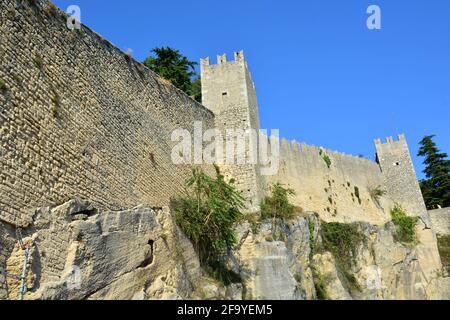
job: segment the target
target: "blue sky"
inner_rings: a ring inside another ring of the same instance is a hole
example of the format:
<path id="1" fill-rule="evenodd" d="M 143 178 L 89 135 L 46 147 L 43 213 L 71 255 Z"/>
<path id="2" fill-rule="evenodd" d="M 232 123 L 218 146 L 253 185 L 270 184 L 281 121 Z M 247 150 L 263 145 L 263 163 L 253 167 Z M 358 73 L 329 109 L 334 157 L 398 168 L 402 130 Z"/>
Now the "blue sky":
<path id="1" fill-rule="evenodd" d="M 75 3 L 81 7 L 82 22 L 124 50 L 132 48 L 135 59 L 143 60 L 154 46 L 170 46 L 178 49 L 192 60 L 197 61 L 203 57 L 226 53 L 231 56 L 234 51 L 244 49 L 257 88 L 262 128 L 279 128 L 283 137 L 357 155 L 361 154 L 373 160 L 374 154 L 373 138 L 406 133 L 419 177 L 422 169 L 421 159 L 416 157 L 419 142 L 424 135 L 437 134 L 436 142 L 443 151 L 450 152 L 450 0 L 340 0 L 294 0 L 286 1 L 264 0 L 228 0 L 223 2 L 207 0 L 173 0 L 169 1 L 141 0 L 116 1 L 98 0 L 55 0 L 61 9 Z M 366 9 L 370 4 L 380 5 L 382 13 L 382 30 L 368 30 Z"/>

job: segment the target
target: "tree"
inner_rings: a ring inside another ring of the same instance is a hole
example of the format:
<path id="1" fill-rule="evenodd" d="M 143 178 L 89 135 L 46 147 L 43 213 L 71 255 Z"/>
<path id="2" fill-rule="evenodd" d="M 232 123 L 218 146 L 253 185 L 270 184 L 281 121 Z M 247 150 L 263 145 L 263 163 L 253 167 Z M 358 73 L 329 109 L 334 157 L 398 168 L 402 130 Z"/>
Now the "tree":
<path id="1" fill-rule="evenodd" d="M 189 95 L 193 97 L 198 101 L 201 101 L 201 93 L 200 80 L 199 76 L 195 70 L 197 63 L 189 60 L 188 58 L 184 56 L 177 50 L 167 47 L 163 47 L 159 48 L 155 48 L 151 51 L 152 55 L 146 58 L 143 64 L 165 79 L 171 82 L 175 86 Z"/>
<path id="2" fill-rule="evenodd" d="M 241 210 L 245 207 L 245 201 L 241 194 L 237 191 L 232 181 L 228 184 L 216 166 L 216 178 L 210 177 L 199 168 L 194 168 L 191 178 L 187 180 L 188 193 L 186 197 L 171 200 L 171 208 L 175 212 L 176 220 L 178 225 L 192 242 L 199 256 L 202 266 L 219 280 L 226 284 L 234 281 L 237 276 L 227 268 L 223 260 L 226 253 L 236 245 L 237 240 L 234 231 L 234 225 L 242 216 Z"/>
<path id="3" fill-rule="evenodd" d="M 433 140 L 435 136 L 431 135 L 432 136 L 425 136 L 420 143 L 421 147 L 418 153 L 418 156 L 425 157 L 424 163 L 425 167 L 424 172 L 427 178 L 420 182 L 423 195 L 428 209 L 434 209 L 438 206 L 445 207 L 450 207 L 450 162 L 446 153 L 441 153 Z"/>
<path id="4" fill-rule="evenodd" d="M 282 184 L 278 183 L 273 183 L 268 188 L 271 194 L 270 196 L 265 197 L 261 203 L 261 217 L 264 219 L 272 219 L 272 230 L 274 234 L 276 231 L 276 223 L 277 219 L 282 219 L 287 220 L 291 219 L 298 213 L 302 211 L 301 208 L 297 207 L 290 203 L 289 197 L 295 195 L 295 191 L 289 188 L 285 188 Z"/>

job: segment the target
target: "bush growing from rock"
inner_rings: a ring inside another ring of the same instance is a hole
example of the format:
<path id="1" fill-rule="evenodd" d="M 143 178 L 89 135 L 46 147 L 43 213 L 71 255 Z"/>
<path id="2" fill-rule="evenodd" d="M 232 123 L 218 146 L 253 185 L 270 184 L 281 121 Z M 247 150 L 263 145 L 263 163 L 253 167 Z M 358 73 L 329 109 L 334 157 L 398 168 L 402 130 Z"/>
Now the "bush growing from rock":
<path id="1" fill-rule="evenodd" d="M 232 182 L 227 183 L 216 166 L 216 178 L 210 177 L 199 168 L 193 168 L 192 177 L 188 179 L 186 183 L 188 190 L 187 196 L 172 200 L 171 206 L 175 214 L 177 224 L 192 242 L 198 254 L 201 263 L 209 273 L 222 283 L 227 284 L 237 281 L 238 276 L 226 268 L 223 260 L 226 253 L 236 245 L 236 236 L 233 228 L 235 224 L 242 216 L 241 210 L 244 208 L 244 198 L 236 189 Z"/>
<path id="2" fill-rule="evenodd" d="M 395 224 L 396 228 L 395 237 L 397 241 L 404 243 L 409 244 L 417 242 L 416 227 L 420 217 L 414 217 L 408 216 L 405 210 L 397 203 L 391 211 L 392 222 Z"/>

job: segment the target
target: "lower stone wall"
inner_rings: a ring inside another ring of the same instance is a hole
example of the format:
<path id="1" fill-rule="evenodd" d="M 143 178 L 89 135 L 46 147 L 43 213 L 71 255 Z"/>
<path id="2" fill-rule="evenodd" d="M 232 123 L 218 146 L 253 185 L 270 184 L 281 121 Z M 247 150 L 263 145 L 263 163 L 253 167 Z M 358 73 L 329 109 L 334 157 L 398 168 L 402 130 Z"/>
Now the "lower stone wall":
<path id="1" fill-rule="evenodd" d="M 26 277 L 27 292 L 24 296 L 24 300 L 37 299 L 54 300 L 107 299 L 186 299 L 192 291 L 192 287 L 200 275 L 200 268 L 197 256 L 190 242 L 178 230 L 169 212 L 143 205 L 128 210 L 117 212 L 96 210 L 90 202 L 74 199 L 60 206 L 37 208 L 35 218 L 35 227 L 23 232 L 23 241 L 32 243 Z M 5 262 L 7 272 L 16 276 L 21 274 L 24 260 L 23 251 L 16 242 L 6 250 L 1 239 L 2 258 Z M 20 281 L 10 277 L 1 283 L 0 299 L 17 300 L 20 287 Z M 0 222 L 0 234 L 4 235 L 4 225 Z"/>
<path id="2" fill-rule="evenodd" d="M 448 208 L 437 209 L 435 210 L 431 210 L 428 212 L 435 232 L 440 235 L 450 235 L 450 207 Z"/>

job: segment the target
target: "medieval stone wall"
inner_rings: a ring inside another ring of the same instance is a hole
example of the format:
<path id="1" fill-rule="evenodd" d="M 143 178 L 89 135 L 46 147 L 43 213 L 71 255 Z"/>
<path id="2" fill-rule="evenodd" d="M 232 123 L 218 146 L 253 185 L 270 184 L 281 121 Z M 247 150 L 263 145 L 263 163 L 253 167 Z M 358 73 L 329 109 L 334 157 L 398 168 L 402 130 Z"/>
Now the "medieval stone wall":
<path id="1" fill-rule="evenodd" d="M 50 10 L 48 1 L 37 1 L 33 4 L 29 1 L 1 0 L 0 5 L 0 78 L 6 86 L 0 93 L 0 220 L 11 225 L 26 226 L 32 222 L 33 208 L 53 204 L 59 204 L 77 197 L 89 199 L 99 208 L 118 209 L 129 208 L 141 203 L 163 206 L 167 204 L 170 197 L 183 190 L 183 182 L 190 173 L 190 166 L 174 166 L 171 160 L 171 132 L 179 127 L 193 131 L 194 121 L 202 121 L 204 127 L 213 127 L 214 115 L 205 108 L 112 45 L 100 36 L 84 26 L 79 30 L 69 30 L 66 25 L 66 18 L 63 12 Z"/>
<path id="2" fill-rule="evenodd" d="M 441 208 L 443 209 L 439 209 L 428 211 L 435 232 L 440 235 L 449 235 L 450 233 L 450 208 Z"/>
<path id="3" fill-rule="evenodd" d="M 366 221 L 377 224 L 385 222 L 390 219 L 390 210 L 392 203 L 388 197 L 381 197 L 378 201 L 372 197 L 372 190 L 379 188 L 386 191 L 381 171 L 377 163 L 369 160 L 321 148 L 315 146 L 282 140 L 280 151 L 280 169 L 277 175 L 265 177 L 268 184 L 279 182 L 293 189 L 296 193 L 291 200 L 306 211 L 318 212 L 323 220 L 330 221 L 350 222 L 355 221 Z M 330 160 L 329 167 L 326 161 L 327 156 Z"/>

